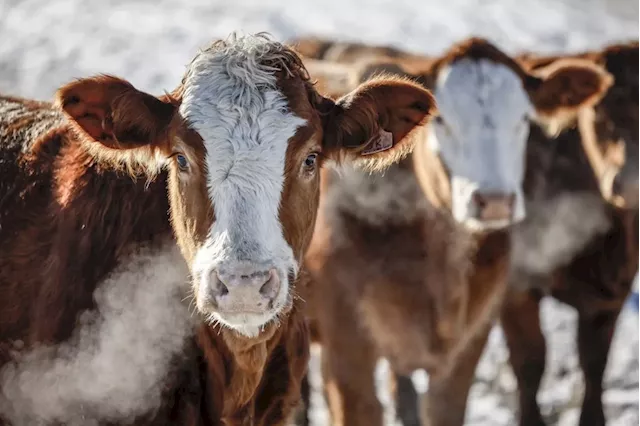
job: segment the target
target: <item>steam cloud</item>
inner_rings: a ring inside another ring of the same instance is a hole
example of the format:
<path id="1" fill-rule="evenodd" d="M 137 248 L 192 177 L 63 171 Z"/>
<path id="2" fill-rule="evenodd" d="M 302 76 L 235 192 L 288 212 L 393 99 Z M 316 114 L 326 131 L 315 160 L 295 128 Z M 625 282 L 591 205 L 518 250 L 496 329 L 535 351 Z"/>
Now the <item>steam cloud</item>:
<path id="1" fill-rule="evenodd" d="M 176 248 L 151 255 L 145 251 L 135 256 L 126 266 L 115 271 L 94 294 L 99 310 L 83 314 L 74 336 L 70 341 L 53 348 L 40 347 L 20 357 L 16 363 L 9 364 L 0 375 L 0 412 L 16 426 L 59 422 L 69 425 L 92 425 L 105 421 L 125 422 L 159 407 L 163 382 L 170 370 L 172 363 L 181 352 L 194 326 L 188 310 L 181 300 L 188 273 Z M 182 262 L 177 269 L 176 262 Z"/>
<path id="2" fill-rule="evenodd" d="M 610 226 L 605 205 L 600 196 L 585 193 L 581 194 L 572 193 L 563 195 L 527 206 L 527 219 L 521 224 L 516 226 L 512 235 L 513 243 L 512 257 L 513 273 L 520 275 L 540 275 L 547 274 L 555 269 L 568 263 L 592 238 L 607 231 Z"/>

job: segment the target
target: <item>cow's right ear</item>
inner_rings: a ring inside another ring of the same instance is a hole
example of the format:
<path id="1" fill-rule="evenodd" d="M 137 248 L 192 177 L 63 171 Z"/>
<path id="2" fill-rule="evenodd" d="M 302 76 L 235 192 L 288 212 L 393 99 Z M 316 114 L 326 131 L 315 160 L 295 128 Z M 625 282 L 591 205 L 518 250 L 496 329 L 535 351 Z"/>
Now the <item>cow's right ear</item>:
<path id="1" fill-rule="evenodd" d="M 380 170 L 387 167 L 412 151 L 417 140 L 423 136 L 420 131 L 427 123 L 429 118 L 436 110 L 435 101 L 430 92 L 418 84 L 398 77 L 381 77 L 368 81 L 334 103 L 324 120 L 324 133 L 323 149 L 329 158 L 340 161 L 342 159 L 351 160 L 365 169 Z"/>
<path id="2" fill-rule="evenodd" d="M 78 130 L 90 140 L 96 141 L 111 149 L 130 149 L 165 143 L 168 129 L 177 107 L 168 100 L 164 101 L 138 90 L 125 80 L 111 76 L 103 75 L 79 80 L 61 87 L 56 94 L 56 104 L 62 109 Z"/>

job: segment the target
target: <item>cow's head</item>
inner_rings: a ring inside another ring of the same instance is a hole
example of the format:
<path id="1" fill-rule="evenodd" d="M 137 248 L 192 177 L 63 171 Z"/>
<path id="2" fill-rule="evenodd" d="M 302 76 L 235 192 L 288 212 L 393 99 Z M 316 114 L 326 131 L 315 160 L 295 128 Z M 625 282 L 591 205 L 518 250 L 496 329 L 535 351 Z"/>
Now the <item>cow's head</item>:
<path id="1" fill-rule="evenodd" d="M 580 55 L 580 59 L 602 65 L 614 78 L 613 83 L 602 100 L 592 108 L 586 108 L 579 112 L 578 126 L 586 155 L 597 179 L 603 197 L 617 207 L 632 209 L 637 209 L 639 188 L 638 177 L 638 133 L 639 125 L 638 92 L 638 61 L 639 57 L 638 42 L 609 46 L 602 51 Z M 522 60 L 534 73 L 545 75 L 566 64 L 578 62 L 574 59 L 558 58 L 530 57 Z"/>
<path id="2" fill-rule="evenodd" d="M 521 220 L 525 217 L 523 184 L 525 168 L 525 149 L 531 123 L 536 122 L 553 133 L 571 122 L 582 107 L 593 105 L 600 100 L 611 83 L 611 78 L 604 70 L 594 64 L 571 64 L 559 67 L 544 77 L 528 73 L 518 63 L 485 40 L 473 38 L 453 47 L 447 54 L 429 64 L 426 70 L 409 73 L 423 84 L 432 89 L 438 103 L 439 114 L 428 126 L 428 136 L 424 145 L 419 147 L 415 157 L 418 162 L 418 175 L 431 201 L 438 205 L 451 209 L 454 218 L 472 230 L 479 231 L 503 228 Z M 381 68 L 394 70 L 392 65 L 380 63 Z"/>
<path id="3" fill-rule="evenodd" d="M 192 61 L 179 88 L 171 94 L 158 98 L 140 91 L 121 79 L 105 76 L 80 80 L 61 88 L 57 95 L 58 103 L 87 140 L 86 144 L 96 157 L 130 165 L 141 164 L 151 173 L 165 166 L 169 171 L 169 194 L 172 222 L 179 246 L 191 269 L 196 306 L 209 321 L 220 323 L 250 337 L 288 311 L 294 298 L 292 283 L 313 231 L 319 196 L 319 169 L 325 160 L 355 161 L 371 169 L 382 169 L 412 149 L 415 134 L 426 121 L 434 103 L 430 93 L 418 85 L 396 79 L 376 80 L 363 85 L 336 102 L 318 95 L 299 58 L 292 50 L 261 35 L 230 38 L 213 44 Z"/>

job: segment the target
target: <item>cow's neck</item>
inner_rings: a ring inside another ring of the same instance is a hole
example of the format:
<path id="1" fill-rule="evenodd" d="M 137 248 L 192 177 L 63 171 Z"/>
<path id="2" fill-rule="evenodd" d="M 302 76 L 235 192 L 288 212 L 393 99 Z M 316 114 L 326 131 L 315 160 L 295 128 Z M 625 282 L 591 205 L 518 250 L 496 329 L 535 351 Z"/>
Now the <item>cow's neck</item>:
<path id="1" fill-rule="evenodd" d="M 205 364 L 206 390 L 207 405 L 214 408 L 229 425 L 244 425 L 247 419 L 253 419 L 255 407 L 254 403 L 270 364 L 272 355 L 286 333 L 293 332 L 292 325 L 300 321 L 300 308 L 294 305 L 280 324 L 270 323 L 257 337 L 247 338 L 231 330 L 205 324 L 201 324 L 197 329 L 196 339 Z"/>
<path id="2" fill-rule="evenodd" d="M 255 409 L 253 400 L 262 380 L 269 361 L 269 356 L 282 337 L 283 327 L 287 327 L 286 321 L 280 328 L 271 322 L 257 337 L 250 338 L 245 337 L 232 330 L 202 323 L 197 329 L 196 338 L 206 366 L 207 390 L 208 406 L 215 407 L 214 411 L 220 413 L 221 417 L 232 424 L 241 424 L 248 419 L 253 419 Z M 290 312 L 287 320 L 290 321 L 294 312 Z"/>
<path id="3" fill-rule="evenodd" d="M 488 232 L 477 232 L 472 234 L 476 247 L 475 264 L 479 267 L 493 265 L 501 262 L 510 255 L 511 246 L 510 231 L 506 229 L 496 230 Z"/>
<path id="4" fill-rule="evenodd" d="M 156 248 L 172 237 L 168 214 L 168 201 L 166 191 L 166 177 L 162 175 L 149 184 L 144 177 L 132 178 L 123 172 L 116 172 L 95 163 L 76 141 L 70 139 L 63 146 L 54 161 L 51 198 L 29 225 L 29 229 L 21 233 L 14 245 L 16 252 L 28 252 L 35 271 L 34 280 L 38 282 L 31 308 L 33 323 L 42 328 L 33 331 L 32 338 L 36 341 L 59 341 L 69 337 L 77 313 L 94 307 L 93 293 L 99 284 L 112 273 L 116 267 L 129 259 L 141 247 Z"/>
<path id="5" fill-rule="evenodd" d="M 246 338 L 232 331 L 225 330 L 222 334 L 225 343 L 233 355 L 229 373 L 231 378 L 228 392 L 235 397 L 225 400 L 224 413 L 234 412 L 238 405 L 244 405 L 251 400 L 261 382 L 271 349 L 281 334 L 274 324 L 268 326 L 255 338 Z"/>

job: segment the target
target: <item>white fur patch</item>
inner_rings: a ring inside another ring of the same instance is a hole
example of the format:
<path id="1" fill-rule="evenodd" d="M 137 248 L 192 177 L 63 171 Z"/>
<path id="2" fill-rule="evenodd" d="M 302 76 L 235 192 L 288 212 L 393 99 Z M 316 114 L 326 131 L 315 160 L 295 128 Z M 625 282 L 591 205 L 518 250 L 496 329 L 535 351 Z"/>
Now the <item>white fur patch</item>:
<path id="1" fill-rule="evenodd" d="M 190 125 L 204 140 L 208 173 L 208 188 L 216 218 L 207 241 L 197 254 L 193 267 L 194 277 L 200 280 L 200 289 L 206 291 L 211 271 L 222 267 L 232 270 L 240 264 L 250 263 L 257 272 L 275 267 L 283 284 L 274 306 L 284 305 L 288 294 L 288 273 L 297 268 L 292 250 L 284 239 L 278 215 L 284 179 L 285 156 L 289 140 L 305 122 L 290 111 L 286 97 L 278 90 L 274 69 L 264 63 L 277 58 L 273 42 L 260 37 L 246 36 L 229 41 L 225 47 L 204 51 L 192 62 L 185 84 L 185 90 L 180 112 Z M 256 328 L 272 319 L 278 312 L 275 307 L 272 312 L 255 318 L 243 314 L 232 319 L 215 312 L 215 319 L 245 334 L 252 334 Z"/>
<path id="2" fill-rule="evenodd" d="M 521 80 L 509 67 L 487 60 L 462 59 L 443 69 L 438 77 L 434 92 L 443 123 L 433 121 L 429 126 L 428 142 L 431 149 L 438 153 L 451 174 L 452 208 L 454 218 L 473 229 L 499 228 L 522 220 L 525 216 L 523 185 L 525 166 L 525 151 L 529 128 L 528 120 L 534 113 L 532 105 L 523 87 Z M 475 209 L 472 203 L 472 196 L 475 191 L 495 192 L 516 195 L 513 220 L 484 223 L 475 218 Z"/>

